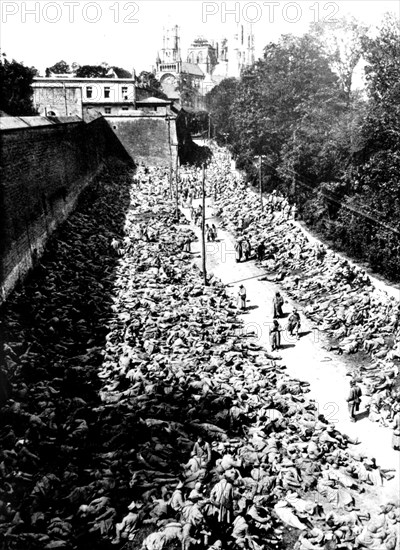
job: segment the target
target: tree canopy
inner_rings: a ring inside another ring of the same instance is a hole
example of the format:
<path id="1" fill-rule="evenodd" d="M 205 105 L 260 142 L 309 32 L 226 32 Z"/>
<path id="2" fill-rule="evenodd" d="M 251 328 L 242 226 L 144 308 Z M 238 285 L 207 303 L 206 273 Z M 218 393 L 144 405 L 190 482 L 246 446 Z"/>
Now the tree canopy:
<path id="1" fill-rule="evenodd" d="M 125 69 L 117 66 L 111 66 L 105 62 L 99 65 L 81 65 L 74 61 L 71 66 L 66 61 L 61 60 L 46 69 L 46 76 L 53 74 L 61 75 L 62 74 L 70 74 L 80 78 L 103 78 L 107 77 L 111 78 L 115 76 L 118 78 L 132 78 L 132 74 Z"/>
<path id="2" fill-rule="evenodd" d="M 38 73 L 37 69 L 33 67 L 26 67 L 21 63 L 14 60 L 9 61 L 4 53 L 0 59 L 0 109 L 9 115 L 14 116 L 31 116 L 37 114 L 33 106 L 32 99 L 32 83 L 34 78 Z"/>
<path id="3" fill-rule="evenodd" d="M 75 76 L 78 78 L 103 78 L 107 76 L 109 69 L 102 65 L 81 65 L 77 70 Z"/>
<path id="4" fill-rule="evenodd" d="M 63 60 L 61 60 L 53 65 L 53 66 L 46 68 L 46 77 L 50 76 L 52 74 L 67 74 L 71 73 L 71 69 L 69 65 Z"/>
<path id="5" fill-rule="evenodd" d="M 400 244 L 399 238 L 400 216 L 400 197 L 398 176 L 400 170 L 400 24 L 396 17 L 388 14 L 375 37 L 369 34 L 367 27 L 352 19 L 340 19 L 332 25 L 315 25 L 303 36 L 284 35 L 277 42 L 266 45 L 263 57 L 246 70 L 239 80 L 225 79 L 207 95 L 207 100 L 217 138 L 222 143 L 227 142 L 237 160 L 238 167 L 246 170 L 250 182 L 256 178 L 256 156 L 263 155 L 262 171 L 264 189 L 278 188 L 297 202 L 299 210 L 308 224 L 324 234 L 333 244 L 370 263 L 372 267 L 399 280 Z M 366 91 L 353 91 L 353 71 L 361 60 L 365 66 Z"/>

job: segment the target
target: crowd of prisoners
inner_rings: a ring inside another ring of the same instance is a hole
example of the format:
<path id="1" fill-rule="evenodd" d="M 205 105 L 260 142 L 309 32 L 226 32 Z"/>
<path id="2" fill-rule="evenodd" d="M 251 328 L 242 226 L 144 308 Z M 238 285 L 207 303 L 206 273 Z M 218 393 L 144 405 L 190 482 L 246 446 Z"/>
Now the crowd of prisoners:
<path id="1" fill-rule="evenodd" d="M 46 251 L 24 283 L 19 285 L 2 308 L 6 366 L 11 395 L 0 410 L 0 545 L 21 550 L 61 548 L 68 550 L 124 548 L 202 550 L 239 550 L 364 548 L 394 550 L 399 547 L 400 502 L 378 502 L 379 488 L 390 481 L 394 474 L 358 451 L 359 441 L 341 433 L 319 413 L 315 403 L 307 397 L 309 383 L 290 378 L 274 355 L 237 330 L 241 325 L 235 297 L 213 276 L 206 287 L 186 242 L 196 239 L 190 224 L 176 221 L 175 200 L 170 194 L 168 169 L 141 166 L 133 173 L 118 164 L 104 172 L 82 196 L 78 208 L 48 244 Z M 214 147 L 213 160 L 207 170 L 207 192 L 215 197 L 222 225 L 236 236 L 246 235 L 254 250 L 262 239 L 265 243 L 263 262 L 290 296 L 305 306 L 304 312 L 337 341 L 338 351 L 354 353 L 359 345 L 374 359 L 370 371 L 353 373 L 371 388 L 371 410 L 387 423 L 396 422 L 396 367 L 399 348 L 398 303 L 377 297 L 365 273 L 343 262 L 327 249 L 314 250 L 288 215 L 282 215 L 283 197 L 262 215 L 256 214 L 256 199 L 238 175 L 232 174 L 226 153 Z M 187 168 L 195 185 L 200 185 L 201 171 Z"/>

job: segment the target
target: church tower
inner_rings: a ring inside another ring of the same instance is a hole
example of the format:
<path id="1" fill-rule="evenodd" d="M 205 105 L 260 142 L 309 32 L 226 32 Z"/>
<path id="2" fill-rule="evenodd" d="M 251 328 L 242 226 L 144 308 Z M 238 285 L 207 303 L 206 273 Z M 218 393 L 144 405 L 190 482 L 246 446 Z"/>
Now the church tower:
<path id="1" fill-rule="evenodd" d="M 164 28 L 163 31 L 163 47 L 160 53 L 160 60 L 162 64 L 177 62 L 181 62 L 180 39 L 179 28 L 176 24 L 172 27 Z"/>
<path id="2" fill-rule="evenodd" d="M 205 75 L 211 76 L 218 61 L 217 58 L 217 54 L 215 46 L 203 37 L 196 38 L 188 49 L 187 58 L 187 62 L 198 65 Z"/>
<path id="3" fill-rule="evenodd" d="M 156 77 L 161 83 L 163 92 L 170 98 L 178 98 L 179 94 L 177 88 L 179 77 L 182 71 L 182 63 L 180 45 L 180 40 L 179 27 L 175 24 L 174 26 L 163 28 L 163 47 L 158 53 L 156 61 Z"/>
<path id="4" fill-rule="evenodd" d="M 245 67 L 247 67 L 253 64 L 255 59 L 254 50 L 254 36 L 252 24 L 246 24 L 238 23 L 235 32 L 233 39 L 233 52 L 231 48 L 231 54 L 229 57 L 229 70 L 230 76 L 239 77 Z"/>

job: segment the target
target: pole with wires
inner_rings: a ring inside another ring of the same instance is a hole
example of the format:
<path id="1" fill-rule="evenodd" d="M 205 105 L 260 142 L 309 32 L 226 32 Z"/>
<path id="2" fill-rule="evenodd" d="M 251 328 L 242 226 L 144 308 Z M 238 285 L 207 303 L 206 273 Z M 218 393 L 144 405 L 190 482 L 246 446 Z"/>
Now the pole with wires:
<path id="1" fill-rule="evenodd" d="M 206 257 L 205 234 L 205 203 L 206 205 L 205 196 L 205 165 L 203 162 L 202 169 L 202 222 L 201 226 L 202 240 L 202 267 L 203 271 L 204 285 L 207 286 L 208 284 L 207 280 L 206 263 Z"/>
<path id="2" fill-rule="evenodd" d="M 179 170 L 178 172 L 179 162 L 178 153 L 177 151 L 176 160 L 175 174 L 176 186 L 176 216 L 178 222 L 179 220 L 180 215 L 179 208 Z"/>
<path id="3" fill-rule="evenodd" d="M 296 204 L 296 164 L 295 164 L 298 159 L 298 152 L 296 151 L 297 143 L 297 129 L 295 129 L 293 135 L 293 144 L 294 152 L 292 160 L 292 195 L 294 204 Z"/>
<path id="4" fill-rule="evenodd" d="M 261 213 L 263 213 L 263 204 L 262 185 L 262 155 L 259 155 L 259 182 L 260 200 L 260 205 Z"/>
<path id="5" fill-rule="evenodd" d="M 170 119 L 168 115 L 167 114 L 166 120 L 167 118 L 168 130 L 168 135 L 169 155 L 169 181 L 170 195 L 171 201 L 173 197 L 172 182 L 172 155 L 171 136 Z"/>

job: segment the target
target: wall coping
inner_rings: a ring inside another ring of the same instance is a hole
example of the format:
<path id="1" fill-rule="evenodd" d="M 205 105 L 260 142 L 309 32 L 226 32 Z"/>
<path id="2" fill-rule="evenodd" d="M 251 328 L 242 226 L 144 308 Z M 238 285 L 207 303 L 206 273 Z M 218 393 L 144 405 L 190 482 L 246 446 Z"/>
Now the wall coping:
<path id="1" fill-rule="evenodd" d="M 148 112 L 136 110 L 131 112 L 130 114 L 104 114 L 103 116 L 106 120 L 113 119 L 126 119 L 124 120 L 141 119 L 139 118 L 147 119 L 151 118 L 158 119 L 162 119 L 166 120 L 168 117 L 170 120 L 174 120 L 178 117 L 171 113 L 165 114 L 154 112 Z"/>
<path id="2" fill-rule="evenodd" d="M 24 130 L 32 128 L 39 128 L 69 124 L 83 123 L 83 120 L 79 116 L 61 117 L 42 117 L 38 116 L 26 117 L 17 117 L 8 116 L 4 117 L 0 117 L 0 132 L 20 130 Z"/>

